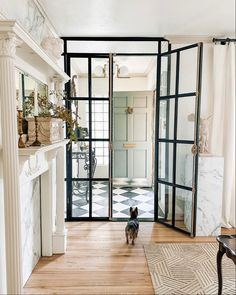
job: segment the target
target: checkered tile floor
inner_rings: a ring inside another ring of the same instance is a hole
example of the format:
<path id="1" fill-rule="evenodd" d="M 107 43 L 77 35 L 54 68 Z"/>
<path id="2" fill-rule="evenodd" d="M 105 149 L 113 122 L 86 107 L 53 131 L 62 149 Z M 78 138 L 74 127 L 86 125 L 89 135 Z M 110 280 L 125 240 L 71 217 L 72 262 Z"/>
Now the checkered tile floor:
<path id="1" fill-rule="evenodd" d="M 113 187 L 113 218 L 129 218 L 129 208 L 132 206 L 137 206 L 139 210 L 139 218 L 154 218 L 154 193 L 152 188 L 130 187 Z M 108 182 L 93 182 L 92 199 L 92 217 L 108 217 Z M 89 204 L 87 203 L 85 195 L 81 195 L 79 196 L 73 196 L 72 207 L 72 217 L 89 217 Z"/>

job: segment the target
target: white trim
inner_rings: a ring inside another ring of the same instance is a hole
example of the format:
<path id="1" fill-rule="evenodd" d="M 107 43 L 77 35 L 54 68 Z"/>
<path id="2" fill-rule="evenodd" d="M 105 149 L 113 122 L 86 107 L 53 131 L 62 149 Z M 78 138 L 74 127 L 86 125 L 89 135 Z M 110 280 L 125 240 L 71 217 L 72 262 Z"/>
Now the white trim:
<path id="1" fill-rule="evenodd" d="M 17 54 L 18 55 L 20 55 L 24 53 L 28 58 L 30 61 L 32 58 L 32 54 L 35 54 L 34 59 L 33 57 L 33 64 L 37 63 L 38 67 L 36 68 L 41 68 L 51 76 L 58 76 L 63 80 L 66 82 L 71 78 L 61 69 L 59 65 L 54 62 L 45 52 L 23 29 L 15 20 L 1 20 L 0 23 L 0 32 L 5 33 L 7 33 L 12 32 L 16 34 L 16 36 L 22 40 L 24 44 L 18 47 Z"/>
<path id="2" fill-rule="evenodd" d="M 33 0 L 35 4 L 39 10 L 45 18 L 46 24 L 49 30 L 50 30 L 54 37 L 58 37 L 60 35 L 57 32 L 57 31 L 50 20 L 50 18 L 48 16 L 42 3 L 38 3 L 40 2 L 37 0 Z"/>

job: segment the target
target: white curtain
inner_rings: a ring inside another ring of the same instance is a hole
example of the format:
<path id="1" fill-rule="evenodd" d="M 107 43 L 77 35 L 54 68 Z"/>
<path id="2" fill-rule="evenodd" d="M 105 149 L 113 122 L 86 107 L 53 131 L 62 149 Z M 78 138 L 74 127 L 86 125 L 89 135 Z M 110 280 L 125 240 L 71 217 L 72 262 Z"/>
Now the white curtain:
<path id="1" fill-rule="evenodd" d="M 214 155 L 223 156 L 224 158 L 224 186 L 223 191 L 222 214 L 222 225 L 226 227 L 236 227 L 235 202 L 235 77 L 235 44 L 233 43 L 223 45 L 214 45 L 213 66 L 213 107 L 212 130 L 210 146 L 211 144 L 211 151 Z"/>

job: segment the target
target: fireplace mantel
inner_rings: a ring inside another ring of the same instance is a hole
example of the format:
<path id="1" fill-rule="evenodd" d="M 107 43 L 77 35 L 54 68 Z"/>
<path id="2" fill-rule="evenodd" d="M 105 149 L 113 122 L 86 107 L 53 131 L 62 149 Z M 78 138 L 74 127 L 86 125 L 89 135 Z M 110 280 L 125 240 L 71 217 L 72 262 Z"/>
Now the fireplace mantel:
<path id="1" fill-rule="evenodd" d="M 56 158 L 57 152 L 67 144 L 70 140 L 63 140 L 56 143 L 44 145 L 37 147 L 32 147 L 22 148 L 18 150 L 19 158 L 19 170 L 20 182 L 20 186 L 26 182 L 34 179 L 42 174 L 49 169 L 49 162 L 54 158 Z M 62 163 L 58 163 L 59 166 Z"/>
<path id="2" fill-rule="evenodd" d="M 65 140 L 60 141 L 52 144 L 42 145 L 38 147 L 36 147 L 32 146 L 24 148 L 20 148 L 18 151 L 19 152 L 19 156 L 29 156 L 36 155 L 41 153 L 45 153 L 46 152 L 51 151 L 65 145 L 69 142 L 69 139 L 65 139 Z"/>
<path id="3" fill-rule="evenodd" d="M 69 140 L 63 140 L 52 144 L 44 145 L 37 147 L 30 147 L 18 149 L 19 161 L 20 199 L 23 200 L 25 196 L 25 188 L 30 182 L 40 176 L 40 198 L 41 208 L 40 212 L 41 226 L 42 256 L 51 256 L 54 254 L 63 254 L 66 250 L 66 245 L 67 233 L 65 228 L 64 215 L 65 207 L 64 209 L 65 186 L 64 177 L 65 170 L 64 159 L 65 161 L 66 144 L 68 144 Z M 27 275 L 24 279 L 24 283 L 28 279 Z"/>

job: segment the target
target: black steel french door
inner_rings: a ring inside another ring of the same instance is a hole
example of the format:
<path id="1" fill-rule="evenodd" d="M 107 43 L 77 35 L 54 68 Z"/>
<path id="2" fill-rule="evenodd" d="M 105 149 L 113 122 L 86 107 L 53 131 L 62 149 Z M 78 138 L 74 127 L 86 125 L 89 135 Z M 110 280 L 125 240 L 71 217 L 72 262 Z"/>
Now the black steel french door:
<path id="1" fill-rule="evenodd" d="M 170 45 L 168 51 L 158 55 L 157 86 L 157 91 L 156 136 L 156 176 L 155 191 L 156 195 L 155 218 L 158 221 L 169 226 L 190 234 L 191 236 L 195 236 L 196 218 L 197 192 L 197 179 L 199 135 L 200 101 L 201 91 L 202 43 L 171 50 Z"/>
<path id="2" fill-rule="evenodd" d="M 111 80 L 110 78 L 112 66 L 112 57 L 107 54 L 66 54 L 66 66 L 68 75 L 70 75 L 71 80 L 66 87 L 68 98 L 66 101 L 67 106 L 71 111 L 73 117 L 78 119 L 77 140 L 73 141 L 67 151 L 67 220 L 105 220 L 111 218 L 111 186 L 110 182 L 111 178 L 110 135 L 110 101 L 112 90 Z"/>

